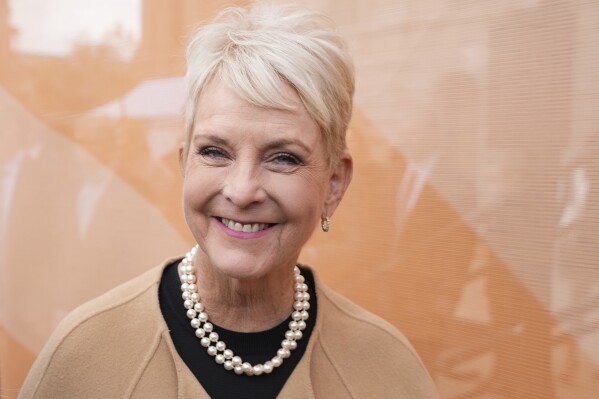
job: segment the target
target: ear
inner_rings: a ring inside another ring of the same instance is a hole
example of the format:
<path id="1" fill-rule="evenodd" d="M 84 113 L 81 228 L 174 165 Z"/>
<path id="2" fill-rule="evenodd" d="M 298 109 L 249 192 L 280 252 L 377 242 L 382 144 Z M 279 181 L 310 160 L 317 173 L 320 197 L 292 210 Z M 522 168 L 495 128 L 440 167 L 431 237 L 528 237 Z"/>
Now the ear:
<path id="1" fill-rule="evenodd" d="M 187 158 L 185 142 L 182 142 L 179 147 L 179 164 L 181 176 L 184 177 L 185 171 L 186 158 Z"/>
<path id="2" fill-rule="evenodd" d="M 328 193 L 325 202 L 322 216 L 326 216 L 331 217 L 342 199 L 351 181 L 353 173 L 353 161 L 351 155 L 346 151 L 330 176 Z"/>

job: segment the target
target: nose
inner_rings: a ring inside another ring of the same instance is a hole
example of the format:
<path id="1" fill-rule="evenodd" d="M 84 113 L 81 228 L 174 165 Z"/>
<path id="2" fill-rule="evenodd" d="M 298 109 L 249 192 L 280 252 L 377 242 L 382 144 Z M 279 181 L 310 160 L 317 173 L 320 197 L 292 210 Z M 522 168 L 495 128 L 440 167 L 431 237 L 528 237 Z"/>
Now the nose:
<path id="1" fill-rule="evenodd" d="M 255 204 L 263 202 L 267 196 L 263 186 L 263 180 L 258 168 L 247 162 L 236 162 L 234 165 L 230 166 L 227 174 L 225 178 L 222 192 L 226 199 L 238 207 L 243 209 Z"/>

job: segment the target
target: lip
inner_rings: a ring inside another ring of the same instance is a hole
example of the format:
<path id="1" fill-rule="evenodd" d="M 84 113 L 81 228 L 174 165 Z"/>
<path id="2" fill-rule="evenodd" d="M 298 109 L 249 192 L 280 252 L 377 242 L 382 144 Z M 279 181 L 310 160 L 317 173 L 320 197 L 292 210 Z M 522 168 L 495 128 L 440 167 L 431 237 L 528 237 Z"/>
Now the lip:
<path id="1" fill-rule="evenodd" d="M 242 232 L 231 229 L 224 225 L 221 221 L 219 217 L 213 217 L 217 224 L 221 229 L 223 231 L 229 236 L 234 238 L 243 239 L 256 239 L 264 236 L 271 232 L 276 225 L 274 224 L 267 228 L 263 230 L 255 232 Z"/>

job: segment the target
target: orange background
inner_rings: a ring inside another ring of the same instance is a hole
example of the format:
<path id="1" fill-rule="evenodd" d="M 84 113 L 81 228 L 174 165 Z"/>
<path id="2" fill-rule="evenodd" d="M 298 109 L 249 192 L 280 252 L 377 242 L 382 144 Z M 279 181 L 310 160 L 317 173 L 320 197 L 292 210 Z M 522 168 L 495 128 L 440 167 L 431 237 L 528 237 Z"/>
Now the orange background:
<path id="1" fill-rule="evenodd" d="M 514 0 L 501 1 L 399 0 L 317 0 L 301 2 L 330 14 L 355 58 L 357 80 L 356 107 L 349 134 L 349 145 L 355 159 L 355 178 L 328 235 L 318 231 L 306 247 L 301 260 L 314 266 L 329 285 L 398 326 L 416 346 L 444 398 L 596 398 L 599 387 L 599 3 L 590 1 Z M 193 242 L 181 215 L 180 180 L 176 156 L 182 129 L 184 47 L 193 26 L 232 2 L 211 0 L 0 0 L 0 397 L 14 398 L 33 360 L 57 323 L 73 308 L 172 255 L 184 253 Z"/>

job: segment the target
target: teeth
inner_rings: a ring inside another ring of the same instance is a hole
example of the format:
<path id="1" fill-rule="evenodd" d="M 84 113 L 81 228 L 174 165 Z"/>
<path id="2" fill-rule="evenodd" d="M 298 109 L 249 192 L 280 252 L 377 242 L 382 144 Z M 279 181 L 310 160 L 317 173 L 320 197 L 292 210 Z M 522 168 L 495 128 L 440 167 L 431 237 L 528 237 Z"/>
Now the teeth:
<path id="1" fill-rule="evenodd" d="M 229 219 L 221 218 L 222 223 L 230 229 L 241 232 L 257 232 L 266 229 L 270 225 L 264 223 L 246 224 L 242 224 Z"/>

